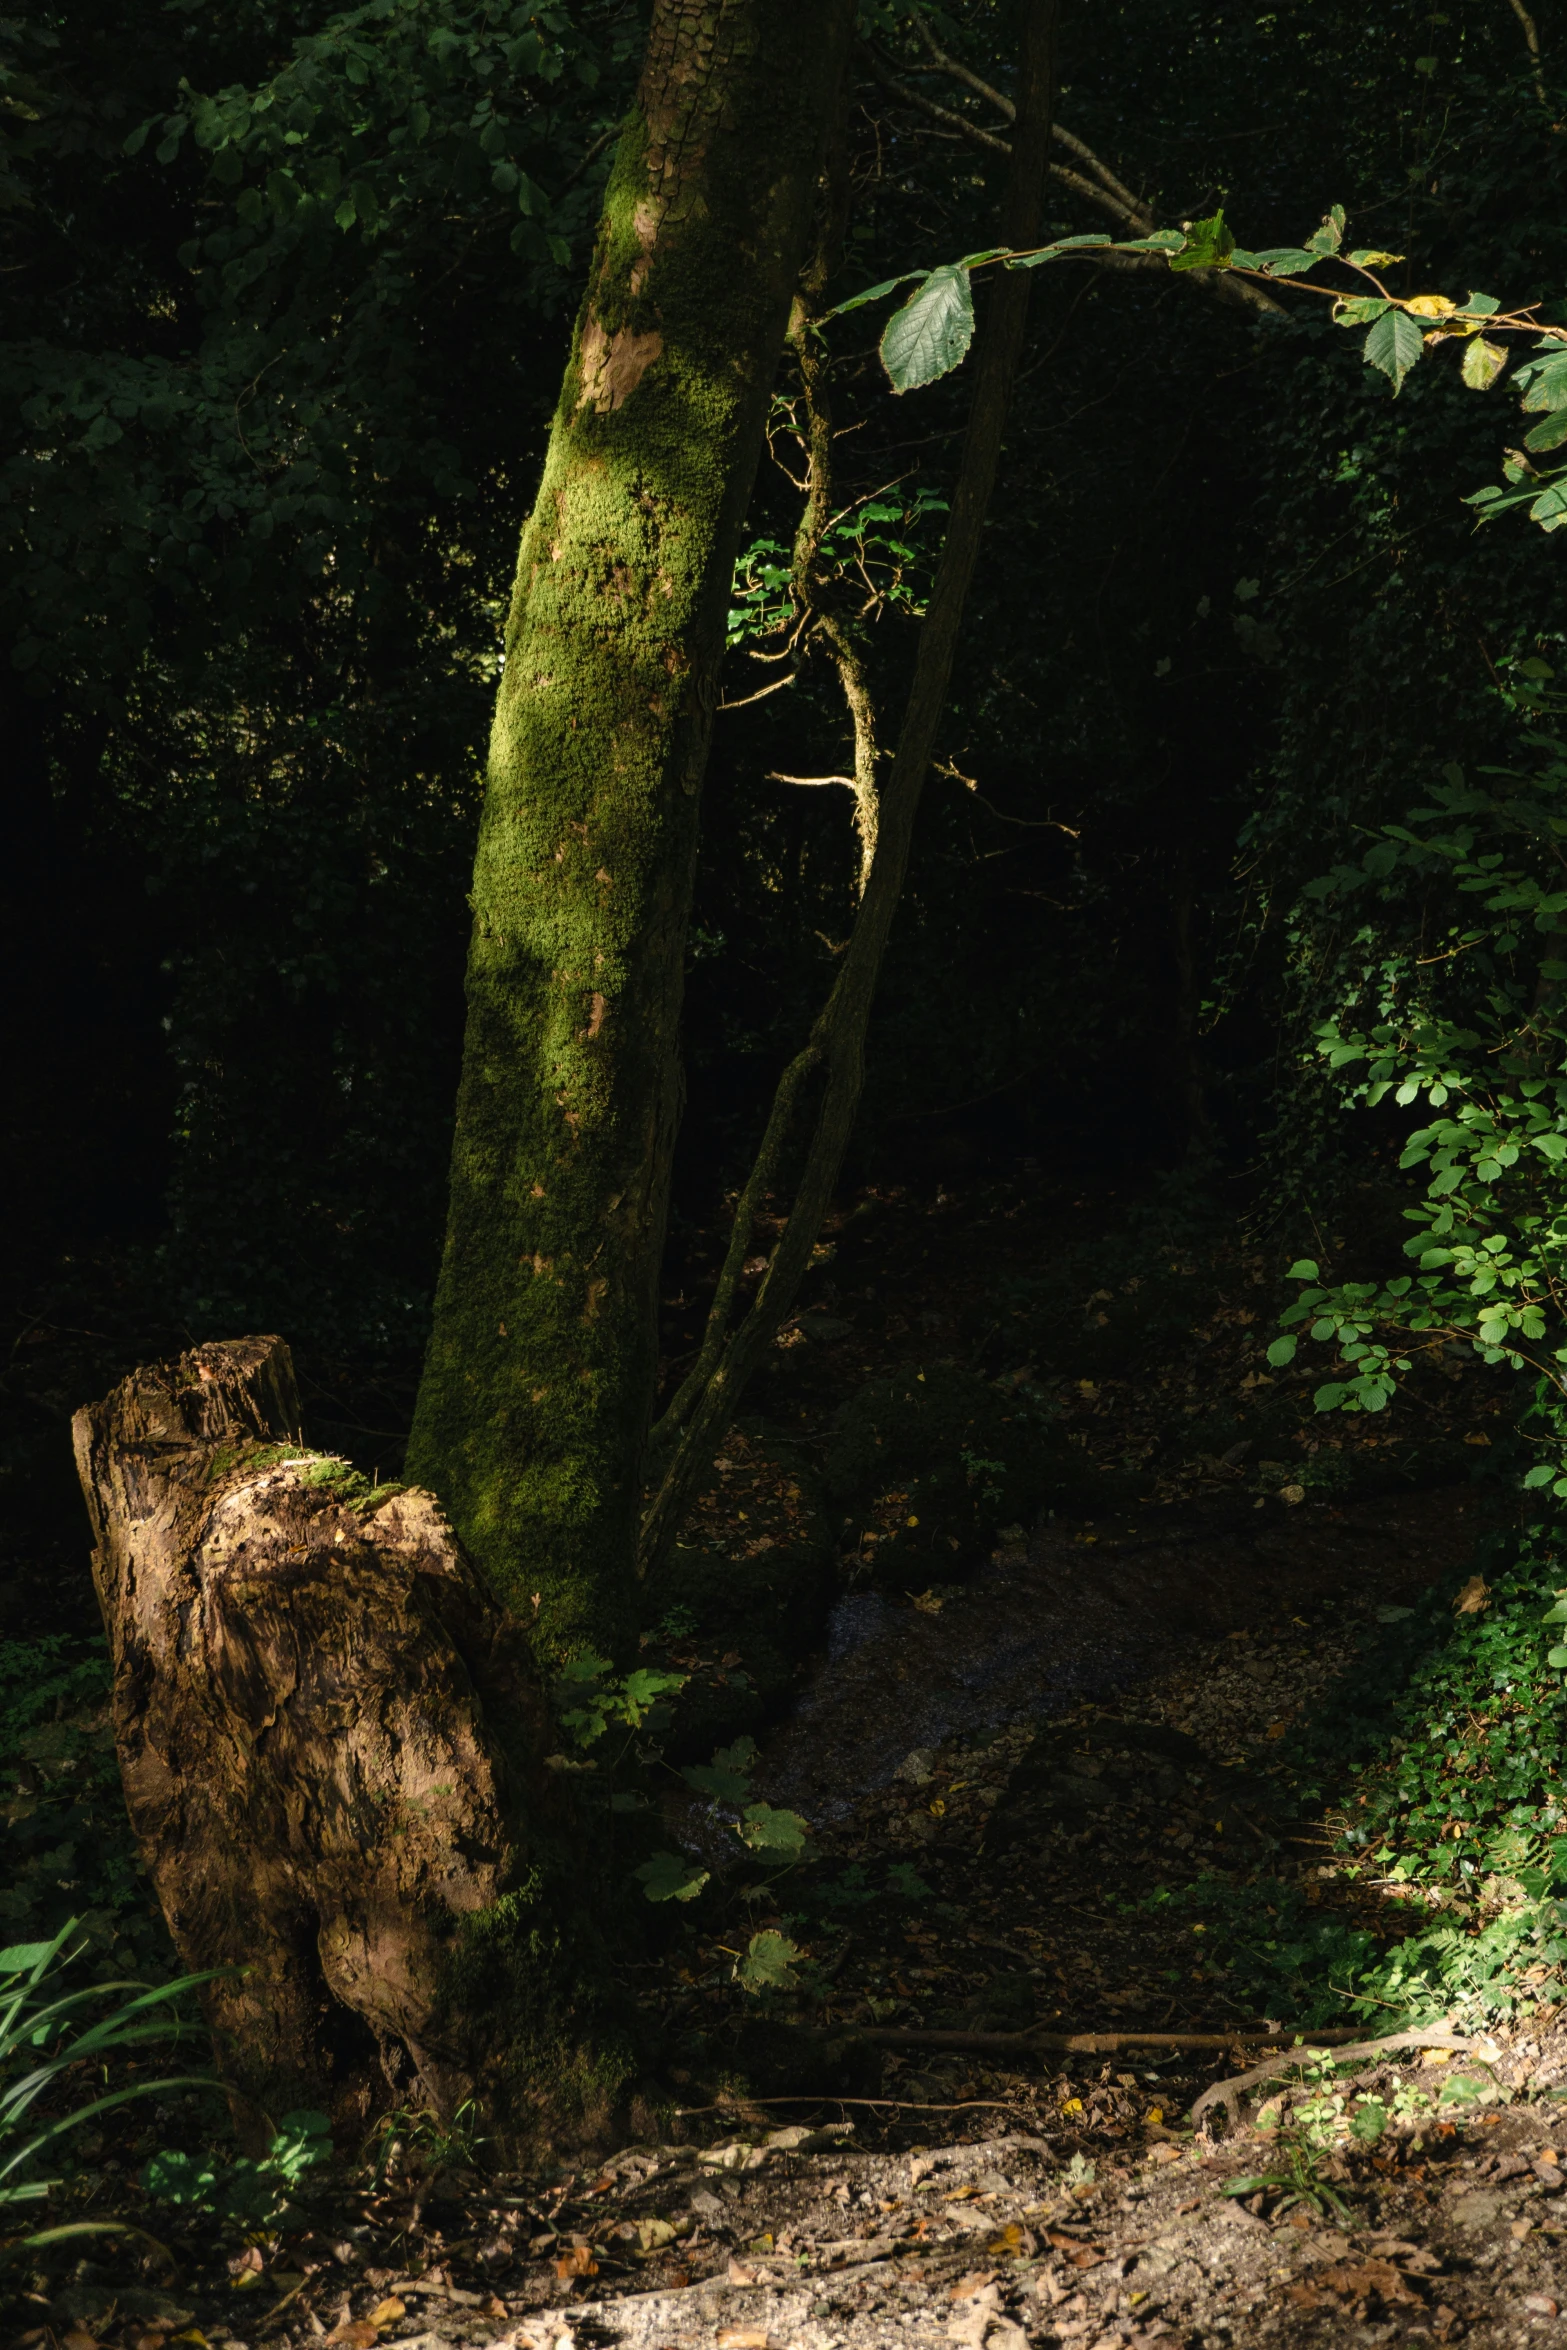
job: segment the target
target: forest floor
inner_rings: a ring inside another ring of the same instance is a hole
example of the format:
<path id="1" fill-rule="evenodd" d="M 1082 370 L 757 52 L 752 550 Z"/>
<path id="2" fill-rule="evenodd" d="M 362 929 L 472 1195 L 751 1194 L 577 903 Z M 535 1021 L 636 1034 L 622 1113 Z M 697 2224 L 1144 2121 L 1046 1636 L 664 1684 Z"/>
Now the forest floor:
<path id="1" fill-rule="evenodd" d="M 763 1739 L 757 1787 L 811 1822 L 814 1867 L 707 1908 L 635 1975 L 670 2102 L 657 2141 L 520 2175 L 485 2171 L 482 2151 L 410 2139 L 388 2172 L 306 2180 L 279 2224 L 249 2231 L 147 2206 L 127 2175 L 182 2119 L 110 2134 L 77 2184 L 80 2207 L 143 2215 L 176 2266 L 101 2252 L 45 2277 L 13 2315 L 15 2339 L 69 2350 L 514 2343 L 516 2350 L 826 2350 L 887 2343 L 1102 2346 L 1550 2339 L 1566 2299 L 1554 2091 L 1567 2077 L 1553 1966 L 1470 2051 L 1393 2051 L 1350 2080 L 1300 2068 L 1270 2132 L 1192 2130 L 1188 2112 L 1205 2087 L 1251 2062 L 1260 2028 L 1294 2026 L 1300 1951 L 1237 1954 L 1257 1915 L 1232 1924 L 1224 1893 L 1275 1884 L 1296 1913 L 1385 1949 L 1412 1929 L 1410 1893 L 1345 1851 L 1343 1797 L 1304 1783 L 1291 1741 L 1377 1634 L 1462 1576 L 1499 1503 L 1483 1482 L 1422 1482 L 1489 1456 L 1506 1401 L 1493 1378 L 1437 1361 L 1401 1422 L 1313 1422 L 1308 1391 L 1266 1369 L 1279 1293 L 1267 1253 L 1228 1226 L 1128 1241 L 1101 1201 L 1049 1202 L 1013 1181 L 875 1198 L 874 1213 L 844 1220 L 755 1419 L 724 1446 L 705 1539 L 753 1558 L 799 1508 L 777 1442 L 824 1446 L 847 1398 L 892 1369 L 957 1360 L 1038 1390 L 1103 1478 L 1096 1511 L 1001 1528 L 972 1572 L 914 1589 L 875 1570 L 909 1513 L 896 1483 L 849 1512 L 827 1645 L 807 1660 L 796 1703 Z M 798 1985 L 758 2000 L 735 1981 L 743 1937 L 761 1927 L 795 1939 Z M 780 2094 L 746 2058 L 761 2012 L 808 2053 Z M 47 1390 L 87 1375 L 65 1330 L 28 1345 Z M 20 1838 L 47 1808 L 48 1757 L 31 1756 L 11 1808 Z M 1331 2108 L 1347 2093 L 1386 2112 L 1377 2136 L 1345 2141 Z M 1018 2043 L 1024 2032 L 1122 2035 L 1122 2045 L 1075 2052 Z M 85 1854 L 46 1840 L 25 1862 L 91 1880 Z M 1180 1297 L 1139 1319 L 1157 1261 Z M 1073 1273 L 1041 1294 L 1029 1282 L 1065 1251 Z M 1136 2034 L 1210 2035 L 1210 2049 L 1163 2048 Z M 1239 2175 L 1279 2180 L 1226 2195 Z"/>

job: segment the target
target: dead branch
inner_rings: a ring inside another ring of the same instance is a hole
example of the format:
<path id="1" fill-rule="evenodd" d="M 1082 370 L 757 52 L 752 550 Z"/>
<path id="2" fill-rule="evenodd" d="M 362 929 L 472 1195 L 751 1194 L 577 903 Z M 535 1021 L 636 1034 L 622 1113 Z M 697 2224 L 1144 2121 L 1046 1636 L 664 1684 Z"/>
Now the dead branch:
<path id="1" fill-rule="evenodd" d="M 1056 123 L 1051 134 L 1095 174 L 1092 180 L 1067 165 L 1051 162 L 1048 167 L 1050 176 L 1140 238 L 1153 232 L 1154 216 L 1084 143 Z M 1009 142 L 913 88 L 893 72 L 870 46 L 862 44 L 861 54 L 874 78 L 892 95 L 987 151 L 1009 155 Z M 1224 269 L 1199 269 L 1185 273 L 1191 283 L 1233 307 L 1244 307 L 1260 314 L 1285 315 L 1283 307 L 1258 284 Z M 1164 255 L 1094 255 L 1085 256 L 1106 265 L 1167 268 Z M 944 66 L 1006 107 L 1000 97 L 948 59 Z"/>
<path id="2" fill-rule="evenodd" d="M 1361 2042 L 1347 2041 L 1341 2032 L 1324 2032 L 1308 2035 L 1307 2044 L 1293 2050 L 1283 2050 L 1260 2065 L 1208 2088 L 1195 2102 L 1189 2117 L 1194 2126 L 1201 2126 L 1204 2117 L 1215 2104 L 1223 2104 L 1233 2126 L 1238 2126 L 1241 2096 L 1250 2087 L 1277 2076 L 1291 2066 L 1308 2060 L 1315 2045 L 1335 2045 L 1337 2062 L 1374 2057 L 1402 2047 L 1441 2048 L 1464 2054 L 1477 2052 L 1478 2043 L 1452 2033 L 1446 2026 L 1435 2026 Z"/>
<path id="3" fill-rule="evenodd" d="M 1176 2033 L 1132 2029 L 1106 2033 L 1062 2034 L 1036 2029 L 1009 2033 L 910 2027 L 858 2027 L 860 2037 L 877 2044 L 922 2047 L 979 2053 L 1025 2055 L 1039 2051 L 1068 2054 L 1109 2054 L 1131 2048 L 1163 2048 L 1181 2051 L 1224 2052 L 1251 2041 L 1303 2037 L 1298 2030 L 1272 2033 L 1265 2027 L 1238 2027 L 1229 2033 Z M 1314 2045 L 1335 2045 L 1354 2036 L 1347 2030 L 1330 2030 L 1310 2035 Z M 1297 2048 L 1295 2058 L 1310 2051 Z"/>

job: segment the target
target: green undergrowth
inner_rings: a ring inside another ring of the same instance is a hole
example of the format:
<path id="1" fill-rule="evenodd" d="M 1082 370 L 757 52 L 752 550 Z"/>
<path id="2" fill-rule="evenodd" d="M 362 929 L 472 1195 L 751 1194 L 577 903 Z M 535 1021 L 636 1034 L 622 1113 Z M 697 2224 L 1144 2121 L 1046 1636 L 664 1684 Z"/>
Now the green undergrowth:
<path id="1" fill-rule="evenodd" d="M 1567 1685 L 1550 1622 L 1567 1587 L 1567 1528 L 1558 1521 L 1492 1537 L 1475 1576 L 1445 1578 L 1410 1608 L 1386 1607 L 1353 1667 L 1280 1759 L 1279 1788 L 1304 1815 L 1324 1818 L 1332 1836 L 1331 1857 L 1304 1883 L 1260 1875 L 1247 1883 L 1208 1877 L 1169 1901 L 1224 1949 L 1224 1989 L 1237 2005 L 1296 2024 L 1359 2023 L 1375 2034 L 1451 2017 L 1468 2026 L 1504 2022 L 1558 1997 L 1567 1951 Z"/>
<path id="2" fill-rule="evenodd" d="M 102 1640 L 55 1634 L 0 1644 L 0 1939 L 9 1944 L 52 1940 L 68 1919 L 76 1919 L 89 1970 L 164 1979 L 177 1971 L 177 1960 L 135 1849 L 126 1813 L 108 1711 L 110 1665 Z"/>
<path id="3" fill-rule="evenodd" d="M 933 1363 L 906 1367 L 863 1388 L 840 1409 L 823 1468 L 827 1499 L 840 1514 L 843 1533 L 873 1527 L 880 1532 L 874 1567 L 878 1583 L 911 1590 L 958 1576 L 988 1550 L 1003 1525 L 1030 1523 L 1043 1508 L 1084 1509 L 1107 1505 L 1107 1482 L 1068 1441 L 1042 1394 L 1011 1382 L 996 1384 L 961 1368 Z"/>

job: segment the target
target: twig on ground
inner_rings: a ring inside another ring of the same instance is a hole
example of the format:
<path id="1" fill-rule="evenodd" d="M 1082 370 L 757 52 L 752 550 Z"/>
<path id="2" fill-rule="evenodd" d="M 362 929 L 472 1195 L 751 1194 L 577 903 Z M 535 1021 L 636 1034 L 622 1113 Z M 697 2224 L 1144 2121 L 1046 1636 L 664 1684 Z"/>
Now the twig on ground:
<path id="1" fill-rule="evenodd" d="M 848 2096 L 832 2092 L 823 2092 L 815 2095 L 797 2095 L 758 2097 L 751 2101 L 759 2106 L 798 2105 L 850 2105 L 883 2109 L 953 2112 L 976 2109 L 1014 2111 L 1021 2110 L 1016 2100 L 911 2101 Z M 680 2117 L 738 2109 L 724 2101 L 717 2104 L 698 2108 L 674 2109 Z"/>
<path id="2" fill-rule="evenodd" d="M 859 2036 L 878 2044 L 919 2046 L 985 2053 L 1025 2055 L 1037 2051 L 1076 2054 L 1106 2054 L 1137 2047 L 1222 2052 L 1248 2042 L 1307 2040 L 1316 2045 L 1330 2045 L 1353 2039 L 1353 2031 L 1337 2029 L 1308 2034 L 1299 2029 L 1275 2032 L 1243 2025 L 1225 2033 L 1172 2033 L 1158 2030 L 1068 2034 L 1031 2030 L 1013 2033 L 870 2026 L 859 2028 Z"/>
<path id="3" fill-rule="evenodd" d="M 1466 2054 L 1478 2052 L 1478 2042 L 1452 2033 L 1447 2026 L 1434 2026 L 1362 2042 L 1347 2041 L 1344 2034 L 1326 2032 L 1309 2035 L 1306 2044 L 1291 2050 L 1282 2050 L 1259 2066 L 1210 2087 L 1194 2103 L 1189 2118 L 1194 2126 L 1202 2126 L 1204 2116 L 1216 2104 L 1223 2104 L 1233 2125 L 1238 2127 L 1241 2096 L 1246 2089 L 1310 2058 L 1313 2046 L 1335 2044 L 1338 2062 L 1374 2056 L 1402 2047 L 1440 2048 Z"/>

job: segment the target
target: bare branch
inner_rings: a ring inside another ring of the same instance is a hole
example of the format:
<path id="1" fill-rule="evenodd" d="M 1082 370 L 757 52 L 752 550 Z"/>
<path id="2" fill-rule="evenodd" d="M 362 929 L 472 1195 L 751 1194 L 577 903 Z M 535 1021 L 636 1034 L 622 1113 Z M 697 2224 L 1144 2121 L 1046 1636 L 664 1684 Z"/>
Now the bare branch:
<path id="1" fill-rule="evenodd" d="M 1532 16 L 1523 5 L 1523 0 L 1510 0 L 1513 11 L 1523 29 L 1526 42 L 1532 61 L 1533 77 L 1537 94 L 1542 105 L 1549 106 L 1543 75 L 1541 51 L 1537 27 Z"/>
<path id="2" fill-rule="evenodd" d="M 1099 184 L 1065 165 L 1050 163 L 1049 175 L 1139 237 L 1152 233 L 1155 218 L 1082 141 L 1053 124 L 1051 133 L 1092 169 Z M 985 150 L 1009 155 L 1009 143 L 914 89 L 890 72 L 872 49 L 862 44 L 861 52 L 874 76 L 890 93 Z M 1259 285 L 1221 269 L 1200 269 L 1187 273 L 1189 281 L 1232 307 L 1244 307 L 1260 314 L 1285 315 L 1283 307 Z M 1095 255 L 1090 251 L 1084 256 L 1110 266 L 1151 266 L 1162 270 L 1167 266 L 1161 255 Z"/>
<path id="3" fill-rule="evenodd" d="M 934 120 L 943 124 L 974 144 L 1005 157 L 1011 152 L 1008 142 L 910 87 L 890 71 L 869 45 L 862 45 L 861 53 L 876 80 L 893 95 Z"/>
<path id="4" fill-rule="evenodd" d="M 935 64 L 943 71 L 966 84 L 994 104 L 1009 124 L 1015 120 L 1016 110 L 1013 101 L 984 81 L 959 61 L 952 58 L 941 48 L 924 17 L 915 17 L 915 26 Z"/>

